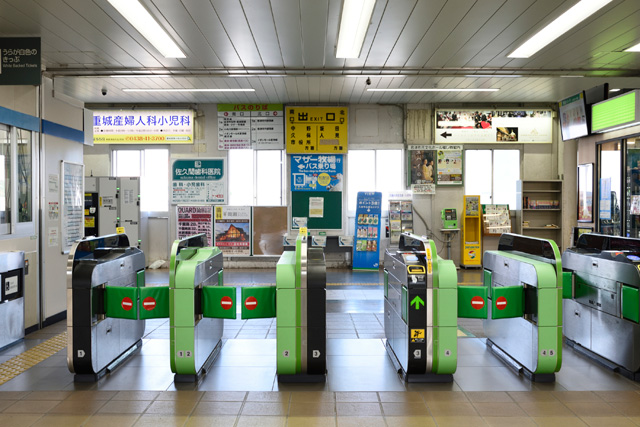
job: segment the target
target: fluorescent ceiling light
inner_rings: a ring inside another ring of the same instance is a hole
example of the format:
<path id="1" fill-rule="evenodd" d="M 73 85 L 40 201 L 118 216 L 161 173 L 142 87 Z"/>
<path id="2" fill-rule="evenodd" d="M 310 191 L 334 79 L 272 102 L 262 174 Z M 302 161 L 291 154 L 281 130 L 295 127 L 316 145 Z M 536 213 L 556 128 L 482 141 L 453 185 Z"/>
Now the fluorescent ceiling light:
<path id="1" fill-rule="evenodd" d="M 471 77 L 471 78 L 475 77 L 480 78 L 519 78 L 523 77 L 522 75 L 512 74 L 468 74 L 470 75 L 465 75 L 465 77 Z"/>
<path id="2" fill-rule="evenodd" d="M 381 92 L 495 92 L 501 90 L 497 88 L 489 88 L 485 89 L 477 88 L 403 88 L 371 88 L 366 91 Z"/>
<path id="3" fill-rule="evenodd" d="M 255 92 L 255 89 L 195 89 L 169 88 L 159 89 L 137 88 L 125 88 L 121 90 L 124 92 Z"/>
<path id="4" fill-rule="evenodd" d="M 529 58 L 543 48 L 587 18 L 612 1 L 613 0 L 581 0 L 576 4 L 545 27 L 507 56 L 510 58 Z"/>
<path id="5" fill-rule="evenodd" d="M 166 58 L 185 58 L 186 56 L 176 43 L 142 4 L 137 0 L 108 0 L 111 5 L 143 36 Z"/>
<path id="6" fill-rule="evenodd" d="M 289 77 L 306 76 L 302 74 L 298 75 L 293 74 L 289 75 L 285 74 L 228 74 L 226 75 L 214 75 L 214 77 L 218 77 L 222 76 L 225 77 L 242 78 L 251 77 L 262 77 L 260 78 L 269 77 Z"/>
<path id="7" fill-rule="evenodd" d="M 344 0 L 338 38 L 336 53 L 336 58 L 358 58 L 360 54 L 364 40 L 371 18 L 373 10 L 375 4 L 375 0 Z"/>
<path id="8" fill-rule="evenodd" d="M 390 75 L 386 74 L 384 75 L 380 75 L 374 74 L 376 75 L 364 74 L 345 74 L 341 75 L 337 75 L 338 77 L 343 76 L 341 77 L 358 78 L 399 78 L 408 77 L 405 75 Z"/>
<path id="9" fill-rule="evenodd" d="M 618 92 L 622 90 L 619 88 L 613 88 L 608 91 L 610 92 Z"/>
<path id="10" fill-rule="evenodd" d="M 639 43 L 623 51 L 628 52 L 640 52 L 640 43 Z"/>

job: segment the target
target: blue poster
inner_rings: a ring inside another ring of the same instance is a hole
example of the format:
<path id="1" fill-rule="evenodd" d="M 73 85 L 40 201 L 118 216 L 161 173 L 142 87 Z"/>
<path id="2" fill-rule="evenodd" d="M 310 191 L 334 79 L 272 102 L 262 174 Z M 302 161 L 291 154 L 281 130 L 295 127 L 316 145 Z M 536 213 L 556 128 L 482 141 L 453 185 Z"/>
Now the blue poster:
<path id="1" fill-rule="evenodd" d="M 611 214 L 611 178 L 600 178 L 600 192 L 599 215 L 600 220 L 608 220 L 612 219 Z"/>
<path id="2" fill-rule="evenodd" d="M 379 253 L 381 210 L 382 193 L 378 192 L 358 192 L 357 196 L 355 234 L 353 248 L 353 270 L 378 270 L 379 266 Z"/>
<path id="3" fill-rule="evenodd" d="M 295 154 L 291 156 L 291 187 L 292 191 L 342 191 L 343 183 L 343 155 L 297 155 Z"/>

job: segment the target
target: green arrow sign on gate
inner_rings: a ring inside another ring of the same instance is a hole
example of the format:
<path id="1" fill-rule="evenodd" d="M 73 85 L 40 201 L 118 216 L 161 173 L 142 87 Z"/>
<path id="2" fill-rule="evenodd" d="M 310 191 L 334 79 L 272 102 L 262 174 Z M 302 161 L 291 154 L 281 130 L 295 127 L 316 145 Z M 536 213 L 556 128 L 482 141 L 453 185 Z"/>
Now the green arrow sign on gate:
<path id="1" fill-rule="evenodd" d="M 420 309 L 420 304 L 425 305 L 424 301 L 418 296 L 417 296 L 411 301 L 410 306 L 413 306 L 415 303 L 415 309 L 418 310 Z"/>

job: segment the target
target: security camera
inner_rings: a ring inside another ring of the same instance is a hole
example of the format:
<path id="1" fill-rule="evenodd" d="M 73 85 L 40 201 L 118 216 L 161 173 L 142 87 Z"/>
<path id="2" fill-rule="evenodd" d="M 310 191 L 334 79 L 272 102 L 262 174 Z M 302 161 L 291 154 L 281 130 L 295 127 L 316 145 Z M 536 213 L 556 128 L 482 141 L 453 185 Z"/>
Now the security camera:
<path id="1" fill-rule="evenodd" d="M 108 92 L 107 88 L 102 88 L 101 91 L 102 95 L 105 96 L 106 96 Z"/>
<path id="2" fill-rule="evenodd" d="M 371 79 L 368 77 L 366 81 L 366 85 L 368 86 L 371 85 Z"/>

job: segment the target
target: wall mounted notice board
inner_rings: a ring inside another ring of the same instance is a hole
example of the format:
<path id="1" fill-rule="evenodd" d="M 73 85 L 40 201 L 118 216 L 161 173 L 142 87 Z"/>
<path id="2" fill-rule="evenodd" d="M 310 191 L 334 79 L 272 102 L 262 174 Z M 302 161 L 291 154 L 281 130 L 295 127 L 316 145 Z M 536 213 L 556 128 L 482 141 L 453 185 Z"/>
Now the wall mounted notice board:
<path id="1" fill-rule="evenodd" d="M 319 229 L 323 230 L 330 229 L 342 229 L 342 192 L 327 192 L 305 191 L 295 191 L 291 193 L 292 200 L 291 217 L 308 217 L 307 227 L 310 229 Z M 323 209 L 323 217 L 309 217 L 309 206 L 310 198 L 324 198 Z"/>

